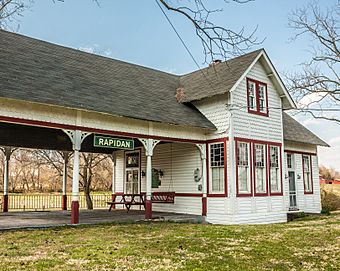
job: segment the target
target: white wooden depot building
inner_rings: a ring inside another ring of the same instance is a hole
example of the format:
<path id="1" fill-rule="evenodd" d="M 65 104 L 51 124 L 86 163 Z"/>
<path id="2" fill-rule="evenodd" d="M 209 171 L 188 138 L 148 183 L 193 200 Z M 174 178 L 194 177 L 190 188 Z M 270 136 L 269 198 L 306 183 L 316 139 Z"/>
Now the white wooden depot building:
<path id="1" fill-rule="evenodd" d="M 78 223 L 79 161 L 79 151 L 114 153 L 113 199 L 118 202 L 124 194 L 145 194 L 145 218 L 152 218 L 152 211 L 160 211 L 200 215 L 206 222 L 224 224 L 285 222 L 290 211 L 319 213 L 321 209 L 318 175 L 317 145 L 328 145 L 288 115 L 285 110 L 294 109 L 295 105 L 265 51 L 261 49 L 225 62 L 217 61 L 205 69 L 179 76 L 87 53 L 0 30 L 0 145 L 7 147 L 45 148 L 59 150 L 74 151 L 72 189 L 72 223 Z M 11 155 L 7 152 L 7 175 L 4 179 L 4 202 L 8 201 L 8 162 Z M 124 208 L 118 204 L 115 208 Z"/>

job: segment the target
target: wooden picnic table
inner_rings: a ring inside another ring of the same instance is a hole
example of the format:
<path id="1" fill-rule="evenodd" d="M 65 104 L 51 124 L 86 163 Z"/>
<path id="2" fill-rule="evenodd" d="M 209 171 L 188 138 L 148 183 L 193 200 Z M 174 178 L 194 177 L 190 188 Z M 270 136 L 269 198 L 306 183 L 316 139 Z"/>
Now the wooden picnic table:
<path id="1" fill-rule="evenodd" d="M 110 205 L 109 210 L 110 212 L 112 208 L 112 207 L 116 205 L 117 204 L 121 204 L 125 205 L 126 208 L 129 213 L 129 211 L 132 205 L 135 205 L 144 206 L 145 209 L 145 207 L 144 194 L 122 194 L 121 197 L 122 197 L 120 201 L 111 201 L 106 203 L 109 205 Z"/>

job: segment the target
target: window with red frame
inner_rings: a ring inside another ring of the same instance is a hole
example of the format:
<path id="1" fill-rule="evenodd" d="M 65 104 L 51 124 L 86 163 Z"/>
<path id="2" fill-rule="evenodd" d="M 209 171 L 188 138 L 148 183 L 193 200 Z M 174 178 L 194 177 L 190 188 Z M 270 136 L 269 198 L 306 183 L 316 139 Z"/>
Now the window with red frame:
<path id="1" fill-rule="evenodd" d="M 267 193 L 267 189 L 266 162 L 266 145 L 262 144 L 254 144 L 254 166 L 255 174 L 254 172 L 255 182 L 255 193 L 258 194 L 265 194 Z"/>
<path id="2" fill-rule="evenodd" d="M 267 84 L 248 78 L 247 79 L 247 86 L 248 108 L 248 112 L 261 115 L 268 116 L 268 103 Z"/>
<path id="3" fill-rule="evenodd" d="M 311 193 L 313 192 L 312 183 L 311 164 L 310 155 L 304 155 L 302 156 L 303 164 L 303 177 L 304 187 L 305 193 Z"/>
<path id="4" fill-rule="evenodd" d="M 282 191 L 281 183 L 280 162 L 280 154 L 279 156 L 280 148 L 277 146 L 269 146 L 269 164 L 270 168 L 269 172 L 270 176 L 270 189 L 271 193 L 281 193 Z"/>

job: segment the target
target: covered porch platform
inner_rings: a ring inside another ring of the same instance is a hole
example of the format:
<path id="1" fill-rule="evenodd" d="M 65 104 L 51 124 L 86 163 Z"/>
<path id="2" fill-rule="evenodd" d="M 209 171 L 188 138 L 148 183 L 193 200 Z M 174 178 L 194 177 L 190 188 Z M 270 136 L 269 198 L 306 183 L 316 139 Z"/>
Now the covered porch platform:
<path id="1" fill-rule="evenodd" d="M 34 228 L 41 228 L 70 225 L 71 211 L 45 211 L 41 212 L 18 212 L 0 213 L 0 231 L 5 230 L 10 230 Z M 132 210 L 127 213 L 126 210 L 113 210 L 109 212 L 106 210 L 81 210 L 79 214 L 80 216 L 80 225 L 96 224 L 101 223 L 126 223 L 131 222 L 131 223 L 147 221 L 144 217 L 145 212 L 142 210 Z M 188 222 L 193 223 L 199 223 L 203 221 L 201 216 L 163 212 L 153 212 L 153 217 L 152 221 Z"/>

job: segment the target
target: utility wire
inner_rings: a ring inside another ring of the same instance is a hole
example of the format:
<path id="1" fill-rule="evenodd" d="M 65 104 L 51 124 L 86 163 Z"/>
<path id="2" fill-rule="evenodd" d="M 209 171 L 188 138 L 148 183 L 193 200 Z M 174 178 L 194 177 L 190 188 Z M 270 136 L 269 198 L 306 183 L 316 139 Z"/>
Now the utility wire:
<path id="1" fill-rule="evenodd" d="M 155 0 L 156 3 L 165 17 L 172 28 L 181 42 L 184 47 L 191 58 L 198 68 L 199 70 L 203 75 L 207 81 L 207 82 L 211 87 L 213 90 L 214 88 L 210 81 L 202 70 L 200 66 L 193 55 L 183 39 L 180 35 L 178 31 L 176 29 L 174 25 L 171 21 L 169 17 L 168 17 L 166 13 L 163 9 L 158 1 L 159 0 Z"/>

